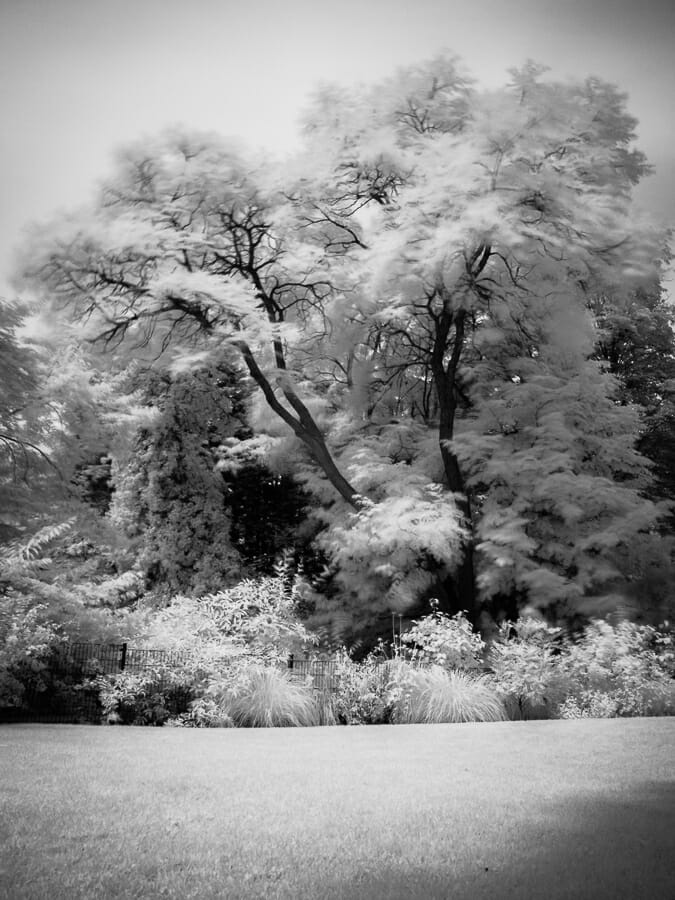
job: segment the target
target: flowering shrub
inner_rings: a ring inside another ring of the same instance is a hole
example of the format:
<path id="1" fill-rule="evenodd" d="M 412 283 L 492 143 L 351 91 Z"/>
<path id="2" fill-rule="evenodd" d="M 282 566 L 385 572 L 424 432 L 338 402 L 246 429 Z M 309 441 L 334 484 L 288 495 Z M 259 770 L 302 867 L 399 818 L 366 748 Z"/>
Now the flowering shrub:
<path id="1" fill-rule="evenodd" d="M 560 666 L 559 652 L 562 629 L 548 627 L 543 621 L 532 618 L 524 618 L 515 623 L 506 622 L 500 628 L 497 636 L 490 646 L 487 659 L 499 693 L 512 717 L 544 718 L 555 714 L 558 704 L 566 695 L 568 686 L 566 677 Z"/>
<path id="2" fill-rule="evenodd" d="M 421 661 L 451 669 L 476 670 L 482 666 L 482 656 L 485 645 L 479 634 L 474 632 L 471 624 L 462 611 L 451 617 L 436 610 L 432 613 L 416 621 L 411 629 L 401 636 L 401 642 L 406 645 L 408 655 Z"/>

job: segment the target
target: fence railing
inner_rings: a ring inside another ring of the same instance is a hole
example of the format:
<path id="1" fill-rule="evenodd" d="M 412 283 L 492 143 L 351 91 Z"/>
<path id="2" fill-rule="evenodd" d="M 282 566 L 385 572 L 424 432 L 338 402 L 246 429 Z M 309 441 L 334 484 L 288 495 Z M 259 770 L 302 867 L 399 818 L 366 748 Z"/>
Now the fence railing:
<path id="1" fill-rule="evenodd" d="M 86 669 L 95 670 L 102 674 L 115 674 L 123 672 L 138 674 L 148 669 L 159 666 L 178 667 L 186 664 L 195 659 L 195 654 L 187 651 L 172 651 L 161 649 L 133 648 L 126 643 L 116 644 L 100 644 L 74 643 L 66 645 L 62 654 L 63 658 L 62 665 L 66 667 L 80 666 Z"/>
<path id="2" fill-rule="evenodd" d="M 26 673 L 25 689 L 21 707 L 0 707 L 0 722 L 22 721 L 45 722 L 98 722 L 101 718 L 101 708 L 97 689 L 90 684 L 90 679 L 97 675 L 114 675 L 124 673 L 139 675 L 150 670 L 178 670 L 196 660 L 198 656 L 192 652 L 130 647 L 127 643 L 113 644 L 71 643 L 65 645 L 54 654 L 43 672 Z M 310 681 L 317 691 L 330 691 L 335 688 L 336 665 L 333 660 L 305 659 L 290 655 L 284 665 L 293 679 L 304 682 Z"/>
<path id="3" fill-rule="evenodd" d="M 311 677 L 314 688 L 321 691 L 330 691 L 334 689 L 336 676 L 336 663 L 332 660 L 310 659 L 300 659 L 291 654 L 288 659 L 287 666 L 289 672 L 294 679 L 304 681 Z"/>

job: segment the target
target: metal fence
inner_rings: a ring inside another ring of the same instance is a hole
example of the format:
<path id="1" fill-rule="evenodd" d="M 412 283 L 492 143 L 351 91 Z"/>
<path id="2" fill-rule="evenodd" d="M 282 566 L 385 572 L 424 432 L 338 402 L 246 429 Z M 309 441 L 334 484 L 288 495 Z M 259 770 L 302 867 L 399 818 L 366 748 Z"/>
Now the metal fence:
<path id="1" fill-rule="evenodd" d="M 33 671 L 28 666 L 24 671 L 16 673 L 24 688 L 21 707 L 0 707 L 0 722 L 20 722 L 88 723 L 101 721 L 102 713 L 98 690 L 91 682 L 98 675 L 113 675 L 123 673 L 138 675 L 154 670 L 158 674 L 154 682 L 160 691 L 172 672 L 176 672 L 197 658 L 194 654 L 187 652 L 134 648 L 125 643 L 113 644 L 71 643 L 59 648 L 41 670 Z M 334 660 L 301 658 L 290 655 L 286 664 L 288 673 L 296 681 L 310 683 L 315 690 L 323 692 L 334 690 L 336 683 L 336 664 Z"/>
<path id="2" fill-rule="evenodd" d="M 169 671 L 180 668 L 194 658 L 191 654 L 163 650 L 130 648 L 127 644 L 105 644 L 71 643 L 57 649 L 43 667 L 32 669 L 29 665 L 13 674 L 24 687 L 21 706 L 0 707 L 0 722 L 48 722 L 73 723 L 100 722 L 102 713 L 98 689 L 91 681 L 98 675 L 113 675 L 122 673 L 137 674 L 160 668 Z M 162 676 L 158 680 L 158 688 L 162 687 Z"/>
<path id="3" fill-rule="evenodd" d="M 294 680 L 305 682 L 311 677 L 312 686 L 318 691 L 327 692 L 335 689 L 336 683 L 336 663 L 332 660 L 308 659 L 299 659 L 291 655 L 288 660 L 287 666 L 289 673 Z"/>
<path id="4" fill-rule="evenodd" d="M 76 643 L 66 646 L 64 662 L 66 666 L 77 667 L 100 674 L 114 674 L 123 672 L 138 674 L 158 666 L 171 667 L 179 667 L 188 663 L 194 659 L 194 654 L 188 652 L 170 651 L 159 649 L 131 648 L 127 643 L 107 645 Z"/>

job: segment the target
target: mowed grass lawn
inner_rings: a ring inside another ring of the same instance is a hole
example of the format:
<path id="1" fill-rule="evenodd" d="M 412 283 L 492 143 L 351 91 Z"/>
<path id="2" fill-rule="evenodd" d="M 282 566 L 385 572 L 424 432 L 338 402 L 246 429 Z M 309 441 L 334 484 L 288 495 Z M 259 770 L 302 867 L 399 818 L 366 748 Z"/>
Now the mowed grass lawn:
<path id="1" fill-rule="evenodd" d="M 675 890 L 675 719 L 633 719 L 253 730 L 202 730 L 46 725 L 0 726 L 1 785 L 0 894 L 3 898 L 245 898 L 448 898 L 454 900 L 557 898 L 674 898 Z"/>

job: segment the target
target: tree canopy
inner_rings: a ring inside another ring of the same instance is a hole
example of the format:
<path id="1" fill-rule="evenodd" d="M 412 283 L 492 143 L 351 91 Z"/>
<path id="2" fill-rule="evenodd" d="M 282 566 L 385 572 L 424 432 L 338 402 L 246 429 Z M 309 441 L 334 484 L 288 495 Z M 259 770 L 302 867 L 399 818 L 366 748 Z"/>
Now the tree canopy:
<path id="1" fill-rule="evenodd" d="M 626 548 L 648 547 L 666 557 L 670 551 L 654 532 L 664 510 L 646 495 L 653 478 L 647 460 L 636 450 L 645 398 L 626 379 L 645 362 L 622 355 L 617 318 L 608 329 L 608 309 L 625 310 L 630 328 L 666 334 L 664 318 L 647 325 L 631 319 L 630 298 L 658 285 L 666 238 L 635 213 L 630 190 L 650 168 L 634 145 L 635 124 L 618 89 L 597 79 L 559 83 L 534 63 L 513 71 L 504 89 L 477 89 L 455 58 L 443 56 L 364 89 L 325 88 L 316 94 L 306 113 L 303 151 L 289 163 L 259 157 L 217 137 L 174 131 L 126 149 L 93 205 L 37 233 L 26 256 L 24 282 L 43 304 L 81 323 L 81 336 L 119 359 L 139 356 L 180 373 L 209 369 L 235 351 L 259 394 L 250 401 L 251 437 L 224 441 L 219 453 L 225 470 L 254 459 L 295 480 L 312 499 L 316 546 L 329 561 L 335 606 L 345 615 L 408 610 L 426 596 L 438 596 L 445 611 L 468 610 L 473 619 L 516 603 L 571 617 L 617 608 L 627 593 Z M 616 339 L 599 354 L 600 327 Z"/>

